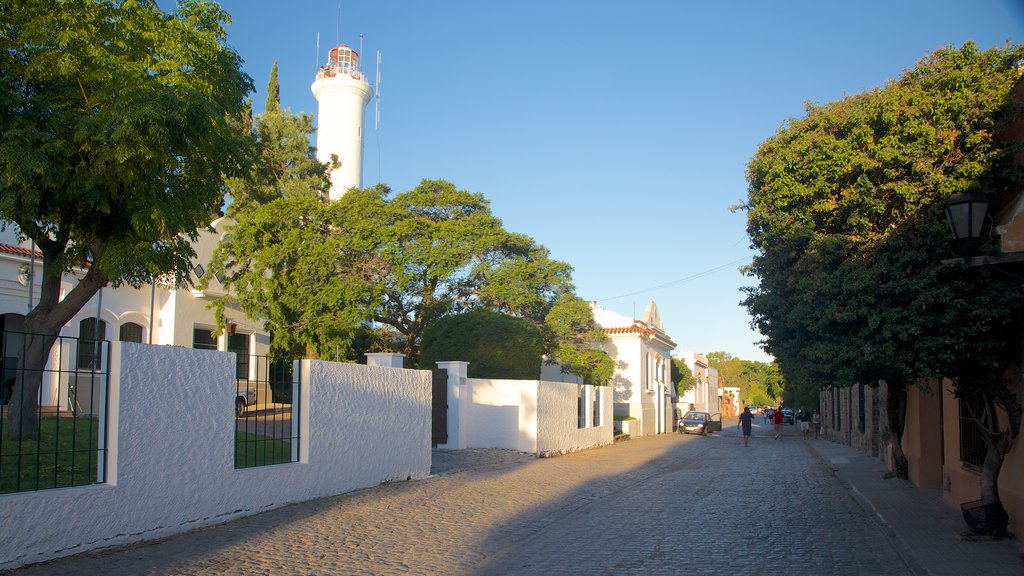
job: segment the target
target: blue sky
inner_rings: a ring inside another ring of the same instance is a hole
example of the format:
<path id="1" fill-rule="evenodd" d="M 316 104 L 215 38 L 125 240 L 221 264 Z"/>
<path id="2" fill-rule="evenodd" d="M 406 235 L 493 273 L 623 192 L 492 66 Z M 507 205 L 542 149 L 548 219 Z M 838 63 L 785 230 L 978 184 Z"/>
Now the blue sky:
<path id="1" fill-rule="evenodd" d="M 724 351 L 743 359 L 767 361 L 742 305 L 740 288 L 754 283 L 738 271 L 752 257 L 742 212 L 729 211 L 746 197 L 745 167 L 759 145 L 791 118 L 802 117 L 805 102 L 822 104 L 886 84 L 934 49 L 973 40 L 983 49 L 1024 41 L 1024 0 L 716 1 L 469 1 L 272 1 L 226 0 L 220 3 L 232 17 L 228 41 L 242 56 L 256 86 L 255 109 L 262 110 L 270 65 L 278 61 L 282 106 L 297 112 L 317 112 L 310 88 L 317 65 L 317 33 L 320 37 L 319 63 L 337 39 L 357 49 L 363 34 L 363 70 L 373 79 L 376 51 L 382 52 L 379 129 L 374 130 L 373 102 L 367 107 L 363 186 L 383 182 L 396 191 L 410 190 L 423 178 L 447 179 L 460 188 L 484 194 L 507 229 L 529 235 L 572 266 L 578 295 L 627 316 L 640 316 L 651 299 L 657 303 L 666 329 L 681 351 Z"/>

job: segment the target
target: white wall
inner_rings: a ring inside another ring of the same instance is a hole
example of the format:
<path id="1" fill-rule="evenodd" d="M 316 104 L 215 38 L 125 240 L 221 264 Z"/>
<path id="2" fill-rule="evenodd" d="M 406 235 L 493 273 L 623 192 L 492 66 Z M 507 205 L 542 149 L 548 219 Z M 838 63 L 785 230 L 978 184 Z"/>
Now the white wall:
<path id="1" fill-rule="evenodd" d="M 232 354 L 166 346 L 153 346 L 114 342 L 111 355 L 108 477 L 106 484 L 0 496 L 0 570 L 99 548 L 156 538 L 252 514 L 294 502 L 343 493 L 389 481 L 427 477 L 430 469 L 430 372 L 311 361 L 300 362 L 301 398 L 300 463 L 234 470 L 234 419 L 235 367 Z"/>
<path id="2" fill-rule="evenodd" d="M 538 441 L 537 450 L 538 454 L 565 453 L 612 443 L 614 439 L 613 406 L 613 392 L 611 386 L 585 386 L 588 400 L 586 428 L 579 428 L 577 414 L 577 385 L 558 382 L 543 382 L 539 382 L 537 405 Z M 594 394 L 601 395 L 601 418 L 599 423 L 594 422 L 592 405 Z"/>
<path id="3" fill-rule="evenodd" d="M 462 386 L 468 401 L 463 404 L 449 405 L 449 448 L 501 448 L 543 455 L 560 454 L 612 443 L 614 438 L 612 391 L 610 387 L 584 386 L 588 398 L 586 427 L 578 427 L 577 383 L 526 380 L 466 379 L 464 384 L 449 383 L 449 387 Z M 596 389 L 601 396 L 601 426 L 594 426 L 591 402 Z M 453 419 L 457 421 L 462 441 L 461 445 L 452 435 Z"/>
<path id="4" fill-rule="evenodd" d="M 466 413 L 468 426 L 466 439 L 468 448 L 503 448 L 532 453 L 537 453 L 537 425 L 538 381 L 517 380 L 467 379 L 471 402 Z"/>

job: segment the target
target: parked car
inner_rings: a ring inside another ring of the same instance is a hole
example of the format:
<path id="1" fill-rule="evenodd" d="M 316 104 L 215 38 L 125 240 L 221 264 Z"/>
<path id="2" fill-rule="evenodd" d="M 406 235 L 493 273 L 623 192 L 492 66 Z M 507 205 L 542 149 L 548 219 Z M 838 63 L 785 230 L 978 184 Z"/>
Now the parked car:
<path id="1" fill-rule="evenodd" d="M 752 405 L 747 407 L 747 408 L 752 415 L 758 415 L 759 411 L 759 407 L 757 406 Z"/>
<path id="2" fill-rule="evenodd" d="M 689 411 L 682 416 L 678 422 L 678 429 L 680 433 L 694 433 L 704 435 L 716 431 L 720 432 L 722 428 L 721 415 L 717 413 L 713 415 L 707 412 L 693 411 Z"/>
<path id="3" fill-rule="evenodd" d="M 256 390 L 251 387 L 246 387 L 244 388 L 238 388 L 235 403 L 235 409 L 236 417 L 240 417 L 244 416 L 247 407 L 256 404 Z"/>
<path id="4" fill-rule="evenodd" d="M 783 420 L 785 424 L 791 424 L 791 425 L 795 423 L 793 410 L 789 408 L 783 408 L 782 410 L 783 416 Z"/>

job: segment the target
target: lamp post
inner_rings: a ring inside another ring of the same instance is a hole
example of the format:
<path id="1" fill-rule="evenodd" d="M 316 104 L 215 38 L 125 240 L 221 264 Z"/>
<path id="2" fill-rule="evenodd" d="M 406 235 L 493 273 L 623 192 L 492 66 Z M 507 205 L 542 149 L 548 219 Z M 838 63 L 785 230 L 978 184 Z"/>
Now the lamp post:
<path id="1" fill-rule="evenodd" d="M 960 262 L 969 268 L 978 269 L 983 276 L 989 276 L 993 270 L 1014 278 L 1024 280 L 1019 274 L 1024 270 L 1024 252 L 1019 251 L 1009 252 L 1000 251 L 994 254 L 979 254 L 984 243 L 983 238 L 985 220 L 988 215 L 989 199 L 982 191 L 973 191 L 955 194 L 946 201 L 945 212 L 960 258 L 942 261 L 946 263 Z"/>
<path id="2" fill-rule="evenodd" d="M 946 201 L 945 210 L 948 222 L 953 233 L 957 249 L 961 256 L 968 257 L 977 255 L 982 245 L 982 231 L 989 204 L 988 198 L 983 192 L 977 191 L 956 193 Z"/>

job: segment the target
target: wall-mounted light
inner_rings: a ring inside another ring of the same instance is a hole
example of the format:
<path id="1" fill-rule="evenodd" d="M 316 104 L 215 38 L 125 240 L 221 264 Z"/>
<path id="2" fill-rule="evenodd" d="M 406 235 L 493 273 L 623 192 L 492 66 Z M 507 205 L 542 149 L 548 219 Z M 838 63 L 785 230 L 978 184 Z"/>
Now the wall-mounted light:
<path id="1" fill-rule="evenodd" d="M 980 191 L 953 194 L 946 202 L 945 210 L 948 222 L 953 233 L 956 246 L 961 256 L 972 256 L 978 254 L 982 245 L 982 234 L 989 203 L 988 197 Z"/>
<path id="2" fill-rule="evenodd" d="M 19 267 L 17 279 L 19 283 L 23 286 L 27 286 L 31 278 L 31 273 L 29 265 L 24 264 Z"/>

